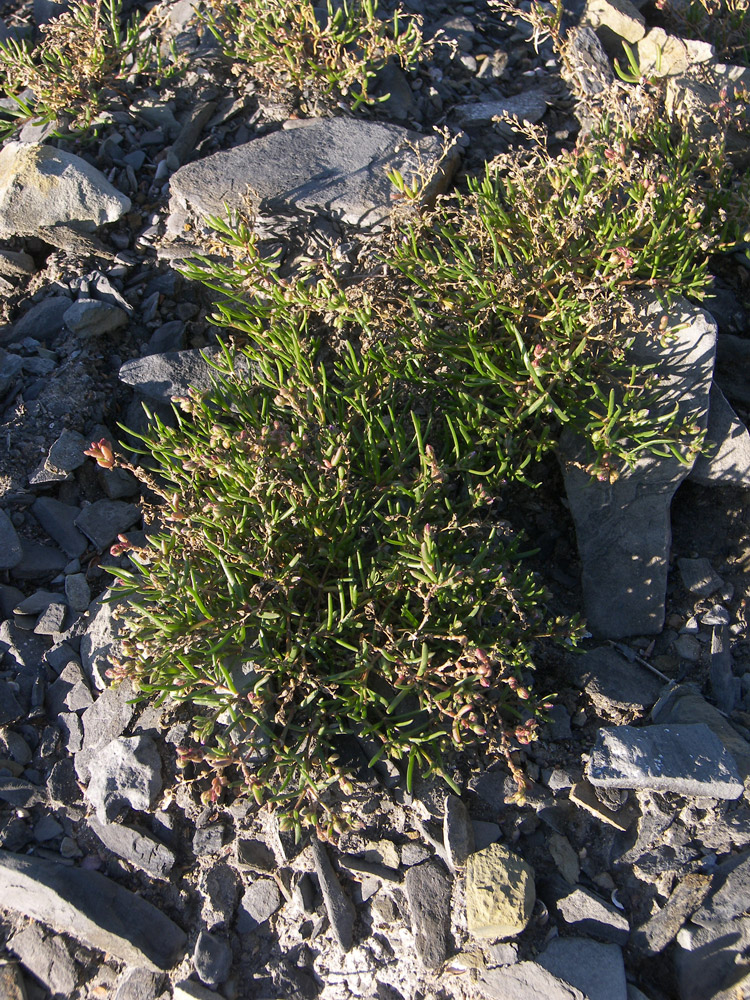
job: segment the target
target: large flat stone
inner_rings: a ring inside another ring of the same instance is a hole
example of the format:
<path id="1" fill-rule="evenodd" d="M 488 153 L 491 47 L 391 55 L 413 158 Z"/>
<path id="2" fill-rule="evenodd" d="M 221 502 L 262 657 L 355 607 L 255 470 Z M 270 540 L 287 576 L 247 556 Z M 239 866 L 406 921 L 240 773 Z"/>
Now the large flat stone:
<path id="1" fill-rule="evenodd" d="M 676 457 L 642 456 L 632 469 L 623 469 L 614 483 L 593 480 L 586 470 L 592 457 L 584 440 L 567 429 L 562 435 L 558 451 L 581 559 L 583 596 L 588 627 L 596 636 L 613 639 L 660 632 L 664 622 L 669 549 L 671 541 L 670 508 L 673 493 L 691 470 L 693 463 L 683 464 Z M 716 324 L 709 314 L 678 297 L 666 313 L 656 298 L 645 298 L 629 359 L 635 364 L 654 364 L 662 386 L 658 403 L 651 408 L 655 416 L 667 416 L 676 405 L 680 418 L 693 420 L 702 430 L 706 427 L 716 344 Z M 664 318 L 673 336 L 665 339 L 658 327 Z"/>
<path id="2" fill-rule="evenodd" d="M 0 898 L 4 907 L 14 910 L 75 938 L 90 947 L 109 953 L 119 960 L 131 965 L 163 969 L 170 968 L 183 954 L 186 936 L 177 925 L 150 903 L 97 872 L 64 866 L 50 861 L 0 851 Z"/>
<path id="3" fill-rule="evenodd" d="M 596 942 L 582 938 L 558 938 L 552 939 L 538 958 L 539 964 L 556 976 L 582 991 L 588 1000 L 627 1000 L 627 986 L 622 951 L 616 944 Z"/>
<path id="4" fill-rule="evenodd" d="M 744 787 L 733 758 L 713 732 L 703 723 L 689 725 L 651 726 L 640 729 L 626 726 L 599 731 L 589 764 L 589 779 L 593 785 L 608 788 L 640 789 L 722 799 L 736 799 L 742 795 Z"/>
<path id="5" fill-rule="evenodd" d="M 130 209 L 130 200 L 110 184 L 101 172 L 80 157 L 49 146 L 9 142 L 0 150 L 0 237 L 7 238 L 22 235 L 33 235 L 58 225 L 72 225 L 89 232 L 106 223 L 114 222 Z"/>
<path id="6" fill-rule="evenodd" d="M 483 996 L 496 1000 L 588 1000 L 580 990 L 554 975 L 535 962 L 525 961 L 507 967 L 489 970 L 482 973 L 479 980 L 479 988 Z"/>
<path id="7" fill-rule="evenodd" d="M 397 200 L 386 172 L 398 169 L 408 184 L 423 171 L 436 171 L 429 194 L 444 190 L 459 160 L 454 150 L 441 161 L 443 150 L 440 140 L 397 126 L 344 118 L 314 120 L 300 127 L 284 129 L 179 168 L 170 180 L 170 232 L 180 233 L 186 217 L 226 216 L 226 211 L 247 208 L 248 200 L 262 216 L 273 215 L 275 206 L 320 212 L 354 225 L 373 226 L 386 222 Z"/>

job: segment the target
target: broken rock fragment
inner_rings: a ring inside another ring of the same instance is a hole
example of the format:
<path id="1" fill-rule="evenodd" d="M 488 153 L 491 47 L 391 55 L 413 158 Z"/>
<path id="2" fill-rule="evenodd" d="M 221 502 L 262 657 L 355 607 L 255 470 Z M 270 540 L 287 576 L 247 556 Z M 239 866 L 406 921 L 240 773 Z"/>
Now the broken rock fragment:
<path id="1" fill-rule="evenodd" d="M 150 903 L 97 872 L 62 865 L 55 862 L 0 851 L 0 897 L 4 906 L 78 939 L 90 947 L 109 953 L 121 961 L 136 966 L 164 969 L 171 967 L 183 953 L 186 936 L 175 923 Z"/>
<path id="2" fill-rule="evenodd" d="M 0 150 L 0 238 L 37 235 L 41 230 L 61 226 L 72 226 L 86 232 L 93 232 L 98 226 L 116 221 L 131 208 L 131 200 L 113 187 L 102 173 L 82 158 L 50 146 L 9 142 Z"/>

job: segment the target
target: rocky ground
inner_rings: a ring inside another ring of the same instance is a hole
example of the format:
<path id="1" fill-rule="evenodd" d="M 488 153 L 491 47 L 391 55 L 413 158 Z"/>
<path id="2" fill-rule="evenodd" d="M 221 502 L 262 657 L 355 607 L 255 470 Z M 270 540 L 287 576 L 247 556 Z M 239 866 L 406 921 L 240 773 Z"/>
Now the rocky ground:
<path id="1" fill-rule="evenodd" d="M 204 807 L 202 775 L 176 767 L 176 751 L 189 733 L 180 710 L 134 702 L 129 683 L 109 687 L 106 671 L 117 649 L 117 623 L 105 598 L 119 557 L 108 552 L 120 533 L 136 540 L 142 528 L 139 484 L 127 471 L 99 469 L 84 453 L 90 442 L 142 424 L 142 401 L 157 410 L 187 386 L 208 384 L 201 351 L 215 344 L 207 293 L 173 268 L 201 243 L 201 216 L 244 204 L 249 183 L 275 240 L 302 240 L 307 254 L 354 252 L 365 228 L 386 223 L 395 206 L 384 170 L 396 166 L 408 177 L 434 164 L 439 186 L 456 185 L 520 137 L 497 117 L 506 113 L 545 125 L 553 148 L 573 143 L 584 115 L 549 43 L 533 48 L 528 20 L 481 3 L 407 5 L 424 16 L 434 55 L 407 76 L 391 66 L 380 85 L 393 96 L 375 115 L 306 121 L 291 117 L 284 100 L 239 90 L 211 39 L 190 23 L 190 0 L 163 6 L 162 31 L 188 59 L 184 75 L 155 89 L 113 94 L 109 118 L 94 141 L 55 138 L 49 129 L 29 125 L 0 151 L 0 581 L 0 997 L 155 998 L 434 1000 L 452 998 L 635 1000 L 733 1000 L 750 995 L 745 953 L 750 945 L 750 650 L 747 633 L 750 463 L 747 312 L 748 257 L 724 259 L 707 314 L 684 300 L 670 316 L 686 349 L 656 359 L 675 398 L 700 403 L 719 451 L 693 468 L 644 461 L 618 483 L 582 491 L 571 463 L 577 443 L 564 442 L 540 492 L 506 504 L 539 551 L 534 558 L 561 612 L 585 611 L 597 638 L 539 665 L 539 685 L 559 695 L 540 739 L 515 754 L 531 782 L 523 800 L 503 763 L 479 754 L 453 761 L 460 799 L 439 782 L 419 782 L 410 795 L 396 769 L 362 770 L 352 794 L 362 825 L 330 845 L 281 833 L 273 816 L 243 799 Z M 576 92 L 594 94 L 612 79 L 611 54 L 624 38 L 638 47 L 642 67 L 659 45 L 674 101 L 699 92 L 705 117 L 720 88 L 748 71 L 714 64 L 709 46 L 664 35 L 659 10 L 591 0 L 577 29 Z M 3 6 L 7 32 L 30 30 L 58 8 L 41 1 L 33 9 Z M 435 128 L 456 140 L 446 157 Z"/>

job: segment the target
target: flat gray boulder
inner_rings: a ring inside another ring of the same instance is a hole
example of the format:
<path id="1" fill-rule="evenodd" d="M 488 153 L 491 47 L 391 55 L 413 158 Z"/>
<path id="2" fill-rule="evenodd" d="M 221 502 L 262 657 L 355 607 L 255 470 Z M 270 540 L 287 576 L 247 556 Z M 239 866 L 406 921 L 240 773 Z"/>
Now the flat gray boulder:
<path id="1" fill-rule="evenodd" d="M 558 938 L 551 940 L 544 951 L 539 955 L 537 961 L 554 976 L 558 977 L 581 991 L 588 1000 L 627 1000 L 627 986 L 622 950 L 615 944 L 598 942 L 583 938 Z"/>
<path id="2" fill-rule="evenodd" d="M 249 203 L 261 217 L 273 216 L 275 206 L 325 214 L 353 225 L 372 227 L 386 222 L 398 200 L 386 173 L 398 169 L 408 183 L 424 174 L 431 179 L 424 196 L 430 197 L 446 188 L 460 157 L 456 150 L 445 153 L 441 140 L 397 126 L 346 118 L 315 119 L 256 139 L 232 149 L 216 153 L 178 169 L 171 179 L 169 232 L 178 236 L 189 217 L 226 216 L 226 206 L 231 210 L 247 208 Z"/>
<path id="3" fill-rule="evenodd" d="M 101 172 L 80 157 L 49 146 L 11 142 L 5 144 L 0 152 L 0 239 L 21 235 L 34 235 L 57 226 L 71 226 L 86 232 L 92 232 L 99 226 L 116 221 L 131 208 L 131 200 L 112 186 Z"/>
<path id="4" fill-rule="evenodd" d="M 632 469 L 623 469 L 615 483 L 595 481 L 586 470 L 592 457 L 583 438 L 567 429 L 562 434 L 558 451 L 582 564 L 582 587 L 588 628 L 598 637 L 613 639 L 660 632 L 664 622 L 669 550 L 671 542 L 670 504 L 676 489 L 689 473 L 694 462 L 682 463 L 674 456 L 643 455 Z M 667 313 L 655 297 L 645 297 L 629 360 L 636 365 L 653 364 L 661 381 L 659 400 L 652 408 L 656 416 L 668 416 L 676 405 L 680 418 L 689 419 L 703 429 L 707 427 L 709 395 L 713 374 L 717 329 L 714 319 L 706 312 L 677 297 Z M 659 327 L 664 319 L 672 336 L 665 338 Z"/>
<path id="5" fill-rule="evenodd" d="M 90 947 L 110 954 L 122 962 L 151 969 L 168 969 L 178 961 L 184 952 L 186 936 L 176 924 L 150 903 L 97 872 L 62 865 L 51 861 L 0 851 L 0 897 L 3 907 L 11 909 L 73 937 Z"/>
<path id="6" fill-rule="evenodd" d="M 481 974 L 479 981 L 479 988 L 482 995 L 493 1000 L 589 1000 L 580 990 L 554 975 L 535 962 L 526 961 L 505 967 L 486 971 Z"/>
<path id="7" fill-rule="evenodd" d="M 648 790 L 722 799 L 737 799 L 742 795 L 744 787 L 733 758 L 715 734 L 703 723 L 689 725 L 657 725 L 639 728 L 625 726 L 600 730 L 590 759 L 588 776 L 591 784 L 598 787 Z"/>

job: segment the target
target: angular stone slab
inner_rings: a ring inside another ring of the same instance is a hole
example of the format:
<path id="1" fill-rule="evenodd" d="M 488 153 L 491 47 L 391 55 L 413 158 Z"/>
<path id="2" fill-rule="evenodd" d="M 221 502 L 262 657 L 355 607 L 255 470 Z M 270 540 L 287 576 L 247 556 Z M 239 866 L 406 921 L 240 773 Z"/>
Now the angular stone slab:
<path id="1" fill-rule="evenodd" d="M 742 795 L 744 787 L 734 760 L 715 734 L 703 723 L 692 725 L 651 726 L 640 729 L 626 726 L 599 731 L 589 764 L 589 780 L 596 787 L 639 789 L 723 799 L 736 799 Z"/>
<path id="2" fill-rule="evenodd" d="M 597 942 L 581 938 L 558 938 L 552 939 L 545 950 L 538 957 L 539 964 L 556 976 L 582 991 L 588 1000 L 627 1000 L 627 986 L 622 951 L 617 945 Z"/>
<path id="3" fill-rule="evenodd" d="M 511 123 L 503 120 L 507 117 L 534 124 L 541 120 L 547 109 L 550 97 L 542 88 L 525 92 L 502 100 L 484 101 L 459 105 L 455 110 L 456 117 L 464 127 L 488 126 L 497 118 L 501 119 L 496 124 L 498 131 L 506 137 L 512 137 L 516 131 Z"/>
<path id="4" fill-rule="evenodd" d="M 118 824 L 102 823 L 94 817 L 90 817 L 88 823 L 90 827 L 106 847 L 114 853 L 154 876 L 158 878 L 167 879 L 176 861 L 174 855 L 165 845 L 132 827 Z"/>
<path id="5" fill-rule="evenodd" d="M 202 393 L 212 388 L 212 376 L 215 372 L 205 358 L 216 358 L 220 353 L 219 348 L 207 348 L 162 353 L 134 359 L 123 364 L 119 370 L 120 381 L 135 387 L 143 396 L 162 402 L 170 402 L 173 396 L 185 396 L 191 387 Z"/>
<path id="6" fill-rule="evenodd" d="M 438 860 L 430 859 L 408 869 L 405 885 L 412 921 L 416 951 L 422 965 L 427 969 L 437 969 L 447 957 L 450 925 L 451 882 Z"/>
<path id="7" fill-rule="evenodd" d="M 566 429 L 561 436 L 558 453 L 582 562 L 582 584 L 587 625 L 596 636 L 613 639 L 660 632 L 664 622 L 669 549 L 671 541 L 670 506 L 674 492 L 690 471 L 692 464 L 683 464 L 675 457 L 642 456 L 633 469 L 624 469 L 614 483 L 596 481 L 585 471 L 591 457 L 583 439 Z M 635 364 L 655 364 L 662 386 L 654 415 L 668 415 L 676 405 L 680 418 L 689 418 L 703 430 L 707 425 L 708 403 L 714 363 L 717 327 L 710 315 L 679 297 L 666 313 L 656 299 L 647 296 L 629 359 Z M 664 316 L 674 336 L 665 340 L 658 330 Z"/>
<path id="8" fill-rule="evenodd" d="M 496 1000 L 588 1000 L 580 990 L 557 977 L 535 962 L 528 961 L 502 968 L 489 970 L 482 973 L 478 984 L 483 996 Z"/>
<path id="9" fill-rule="evenodd" d="M 34 235 L 58 225 L 72 225 L 91 233 L 99 226 L 116 221 L 131 208 L 131 200 L 113 187 L 101 172 L 80 157 L 45 145 L 9 142 L 0 150 L 0 239 L 21 235 Z"/>
<path id="10" fill-rule="evenodd" d="M 750 434 L 747 428 L 739 419 L 718 385 L 714 383 L 711 388 L 706 444 L 709 450 L 699 455 L 689 476 L 691 480 L 704 485 L 711 485 L 728 483 L 750 488 Z"/>
<path id="11" fill-rule="evenodd" d="M 434 136 L 425 136 L 402 127 L 346 118 L 317 119 L 301 126 L 281 130 L 179 168 L 169 181 L 171 190 L 169 232 L 179 233 L 189 213 L 200 218 L 226 215 L 225 203 L 231 210 L 246 209 L 249 201 L 262 216 L 272 215 L 274 204 L 304 211 L 321 212 L 353 225 L 370 227 L 386 222 L 397 200 L 387 172 L 398 169 L 408 184 L 420 175 L 420 169 L 436 173 L 427 193 L 432 196 L 445 189 L 458 164 L 459 154 L 453 149 L 441 163 L 442 143 Z"/>
<path id="12" fill-rule="evenodd" d="M 630 934 L 630 927 L 627 919 L 622 912 L 604 901 L 586 889 L 576 888 L 573 892 L 558 900 L 557 907 L 560 916 L 569 927 L 582 934 L 607 942 L 624 946 Z"/>
<path id="13" fill-rule="evenodd" d="M 129 965 L 166 969 L 175 964 L 184 952 L 186 935 L 176 924 L 150 903 L 97 872 L 64 866 L 54 862 L 0 851 L 0 897 L 3 906 L 52 927 L 58 932 L 68 934 L 90 947 L 109 953 Z"/>

